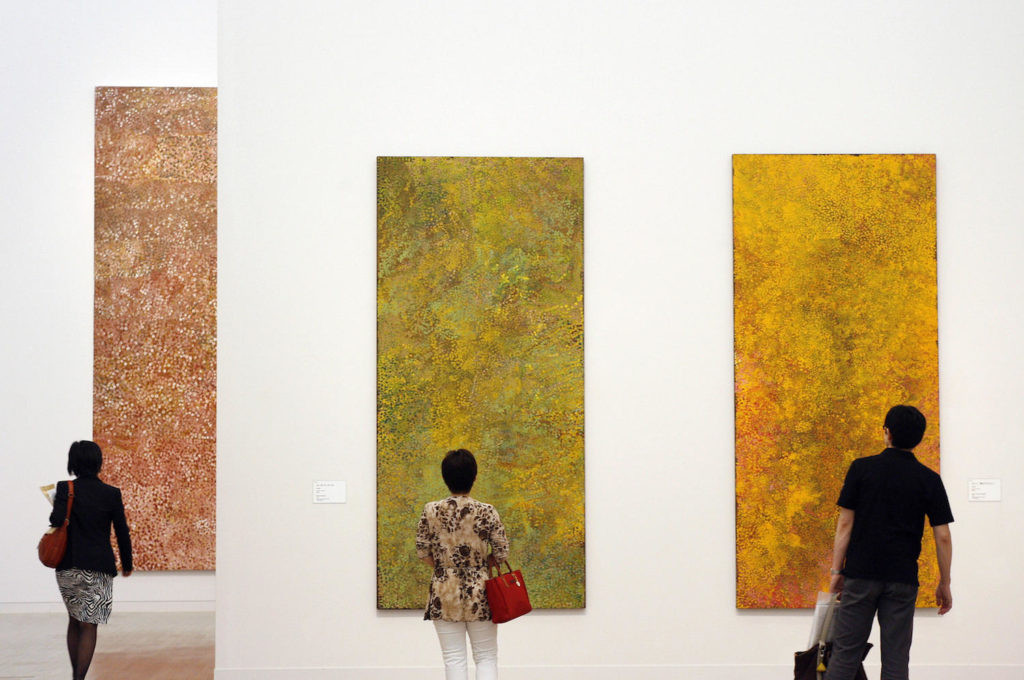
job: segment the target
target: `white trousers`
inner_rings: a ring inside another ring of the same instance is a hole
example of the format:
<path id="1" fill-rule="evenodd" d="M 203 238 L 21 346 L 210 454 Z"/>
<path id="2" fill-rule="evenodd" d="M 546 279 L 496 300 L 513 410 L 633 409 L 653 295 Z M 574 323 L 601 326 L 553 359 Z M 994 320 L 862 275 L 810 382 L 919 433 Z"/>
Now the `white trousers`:
<path id="1" fill-rule="evenodd" d="M 491 621 L 451 622 L 435 620 L 434 624 L 441 647 L 445 668 L 445 680 L 468 680 L 468 668 L 466 639 L 467 633 L 471 642 L 473 658 L 476 666 L 476 680 L 497 680 L 497 626 Z"/>

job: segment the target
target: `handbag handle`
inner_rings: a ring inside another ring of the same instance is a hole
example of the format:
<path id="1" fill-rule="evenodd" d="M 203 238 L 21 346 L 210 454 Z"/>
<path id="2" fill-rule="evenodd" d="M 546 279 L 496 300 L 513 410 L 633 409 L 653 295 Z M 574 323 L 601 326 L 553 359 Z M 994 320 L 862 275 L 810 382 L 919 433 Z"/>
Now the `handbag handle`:
<path id="1" fill-rule="evenodd" d="M 488 575 L 490 579 L 495 577 L 494 573 L 495 565 L 489 562 L 488 565 Z M 512 573 L 512 570 L 507 560 L 506 560 L 503 562 L 507 570 L 506 574 L 507 573 Z M 500 576 L 502 572 L 501 571 L 501 563 L 498 563 L 497 567 L 497 575 Z"/>
<path id="2" fill-rule="evenodd" d="M 838 597 L 836 593 L 832 593 L 829 600 L 829 604 L 819 637 L 818 648 L 816 674 L 816 678 L 820 680 L 824 677 L 823 675 L 827 668 L 825 663 L 826 641 L 830 634 L 838 601 Z"/>
<path id="3" fill-rule="evenodd" d="M 65 519 L 64 526 L 68 526 L 69 525 L 71 510 L 73 502 L 74 494 L 74 481 L 69 479 L 68 484 L 68 493 L 67 510 Z"/>
<path id="4" fill-rule="evenodd" d="M 829 600 L 829 605 L 826 614 L 824 622 L 822 626 L 819 638 L 819 645 L 824 645 L 826 641 L 831 634 L 831 630 L 833 623 L 836 608 L 838 604 L 838 598 L 836 593 L 832 593 Z"/>

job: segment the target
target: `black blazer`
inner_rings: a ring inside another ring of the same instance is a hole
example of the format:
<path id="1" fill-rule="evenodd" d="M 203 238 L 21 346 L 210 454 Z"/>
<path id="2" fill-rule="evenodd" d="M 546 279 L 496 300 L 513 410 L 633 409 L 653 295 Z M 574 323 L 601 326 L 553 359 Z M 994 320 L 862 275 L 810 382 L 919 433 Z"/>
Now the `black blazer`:
<path id="1" fill-rule="evenodd" d="M 123 571 L 131 571 L 133 567 L 131 542 L 121 492 L 118 488 L 104 483 L 97 476 L 86 476 L 74 479 L 74 495 L 68 532 L 68 542 L 65 556 L 56 569 L 61 570 L 77 568 L 116 575 L 115 559 L 110 539 L 111 524 L 114 528 Z M 67 513 L 68 481 L 57 482 L 54 506 L 50 518 L 50 526 L 61 526 Z"/>

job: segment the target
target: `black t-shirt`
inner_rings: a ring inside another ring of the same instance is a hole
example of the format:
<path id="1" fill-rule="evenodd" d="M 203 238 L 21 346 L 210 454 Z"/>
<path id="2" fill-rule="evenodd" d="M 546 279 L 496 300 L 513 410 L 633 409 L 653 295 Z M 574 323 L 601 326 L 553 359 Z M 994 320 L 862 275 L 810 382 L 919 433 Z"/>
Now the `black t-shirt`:
<path id="1" fill-rule="evenodd" d="M 837 505 L 854 511 L 854 521 L 843 573 L 847 577 L 913 584 L 918 585 L 918 561 L 926 514 L 932 527 L 951 523 L 953 519 L 945 489 L 939 475 L 918 461 L 912 452 L 890 448 L 880 454 L 855 460 L 850 466 Z"/>

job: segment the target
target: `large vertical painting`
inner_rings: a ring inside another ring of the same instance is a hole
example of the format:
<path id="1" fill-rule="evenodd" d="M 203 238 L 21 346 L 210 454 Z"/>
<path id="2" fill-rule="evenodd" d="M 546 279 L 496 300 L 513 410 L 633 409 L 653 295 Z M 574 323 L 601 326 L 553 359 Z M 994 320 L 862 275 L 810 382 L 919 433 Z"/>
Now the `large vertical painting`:
<path id="1" fill-rule="evenodd" d="M 511 540 L 511 561 L 528 575 L 533 606 L 544 608 L 584 607 L 583 175 L 582 158 L 483 158 L 383 157 L 378 159 L 378 209 L 377 600 L 379 609 L 416 609 L 425 606 L 430 573 L 415 556 L 415 528 L 424 503 L 449 495 L 440 476 L 440 461 L 447 450 L 468 447 L 477 457 L 480 471 L 472 496 L 497 507 Z"/>
<path id="2" fill-rule="evenodd" d="M 144 570 L 213 570 L 215 557 L 217 166 L 217 90 L 205 88 L 103 88 L 95 90 L 95 276 L 93 437 L 104 450 L 103 478 L 122 489 L 133 537 L 136 568 Z"/>
<path id="3" fill-rule="evenodd" d="M 939 460 L 936 264 L 936 184 L 934 155 L 738 155 L 733 158 L 734 246 L 737 606 L 741 608 L 792 608 L 813 606 L 816 591 L 827 586 L 839 491 L 851 460 L 883 451 L 882 421 L 890 406 L 905 403 L 917 406 L 929 420 L 928 432 L 916 452 L 921 461 L 937 471 Z M 937 582 L 933 545 L 926 543 L 921 564 L 922 583 Z M 924 587 L 919 605 L 933 605 L 932 594 Z"/>

